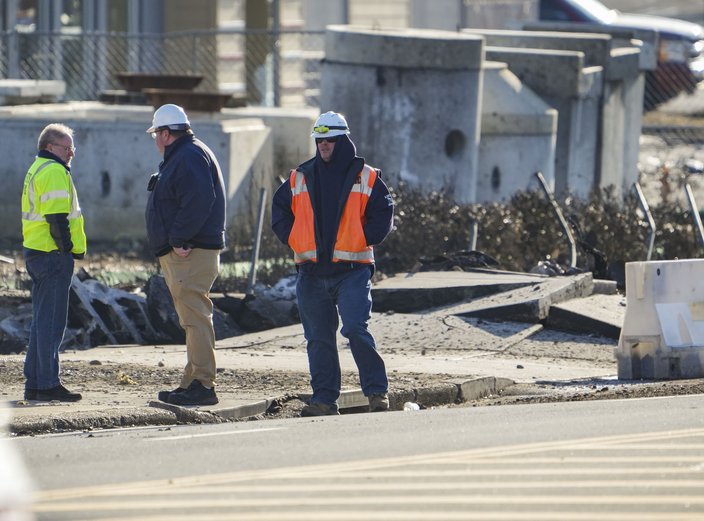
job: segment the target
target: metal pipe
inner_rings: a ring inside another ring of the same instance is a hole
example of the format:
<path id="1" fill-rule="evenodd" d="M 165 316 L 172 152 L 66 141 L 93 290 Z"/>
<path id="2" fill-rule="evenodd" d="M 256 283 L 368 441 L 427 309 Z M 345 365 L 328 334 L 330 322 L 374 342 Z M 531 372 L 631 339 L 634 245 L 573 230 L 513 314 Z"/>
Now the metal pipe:
<path id="1" fill-rule="evenodd" d="M 246 295 L 253 295 L 256 278 L 257 266 L 263 226 L 265 211 L 265 203 L 267 190 L 264 188 L 260 188 L 259 214 L 254 239 L 254 245 L 248 282 L 246 293 Z"/>
<path id="2" fill-rule="evenodd" d="M 470 239 L 469 243 L 470 251 L 476 251 L 477 238 L 478 234 L 478 224 L 476 219 L 471 219 Z"/>
<path id="3" fill-rule="evenodd" d="M 570 267 L 576 267 L 577 263 L 577 254 L 576 243 L 568 224 L 565 219 L 559 206 L 548 186 L 546 181 L 540 170 L 534 174 L 538 179 L 553 209 L 553 211 L 559 222 L 568 240 L 570 247 Z"/>
<path id="4" fill-rule="evenodd" d="M 271 42 L 272 46 L 273 92 L 273 104 L 276 108 L 281 106 L 281 51 L 280 32 L 281 28 L 280 15 L 280 0 L 272 0 L 272 38 Z"/>
<path id="5" fill-rule="evenodd" d="M 642 210 L 646 216 L 650 230 L 648 244 L 648 249 L 646 258 L 646 262 L 651 260 L 654 244 L 656 229 L 655 223 L 639 182 L 635 182 L 634 185 L 639 201 Z"/>
<path id="6" fill-rule="evenodd" d="M 704 247 L 704 228 L 699 212 L 690 184 L 686 182 L 685 188 L 693 218 L 695 224 L 699 233 L 700 242 Z"/>

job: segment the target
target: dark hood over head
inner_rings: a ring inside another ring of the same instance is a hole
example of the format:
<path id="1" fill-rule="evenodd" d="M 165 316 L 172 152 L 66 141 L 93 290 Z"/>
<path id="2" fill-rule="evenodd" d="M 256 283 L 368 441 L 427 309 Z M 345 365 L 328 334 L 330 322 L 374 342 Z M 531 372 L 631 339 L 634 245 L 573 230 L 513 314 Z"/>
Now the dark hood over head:
<path id="1" fill-rule="evenodd" d="M 329 163 L 324 163 L 316 146 L 315 168 L 321 172 L 329 171 L 338 172 L 345 172 L 356 155 L 356 147 L 348 135 L 341 135 L 336 143 Z"/>

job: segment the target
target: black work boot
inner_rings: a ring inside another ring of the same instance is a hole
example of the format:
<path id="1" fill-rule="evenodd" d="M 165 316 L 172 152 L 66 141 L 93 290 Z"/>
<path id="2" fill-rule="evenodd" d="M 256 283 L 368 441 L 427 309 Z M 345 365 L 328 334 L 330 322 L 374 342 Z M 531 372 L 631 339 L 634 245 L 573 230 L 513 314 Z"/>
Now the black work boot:
<path id="1" fill-rule="evenodd" d="M 214 388 L 207 388 L 198 380 L 193 380 L 187 389 L 182 392 L 174 393 L 170 393 L 168 403 L 179 405 L 214 405 L 218 403 L 218 399 L 215 392 Z"/>
<path id="2" fill-rule="evenodd" d="M 35 400 L 40 401 L 49 401 L 72 402 L 80 401 L 82 398 L 81 394 L 72 392 L 65 388 L 63 385 L 59 384 L 58 386 L 48 389 L 37 389 Z"/>
<path id="3" fill-rule="evenodd" d="M 184 392 L 186 389 L 179 386 L 175 389 L 171 391 L 166 390 L 158 392 L 158 400 L 168 403 L 169 403 L 169 399 L 171 394 Z"/>

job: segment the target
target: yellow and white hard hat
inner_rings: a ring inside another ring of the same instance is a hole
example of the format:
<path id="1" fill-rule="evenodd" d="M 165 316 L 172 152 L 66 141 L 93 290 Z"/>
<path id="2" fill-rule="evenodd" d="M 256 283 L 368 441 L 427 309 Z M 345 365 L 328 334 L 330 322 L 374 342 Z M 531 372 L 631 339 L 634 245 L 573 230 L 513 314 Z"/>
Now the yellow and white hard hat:
<path id="1" fill-rule="evenodd" d="M 350 134 L 347 122 L 343 115 L 329 110 L 328 112 L 321 114 L 316 121 L 310 137 L 317 138 L 331 137 Z"/>

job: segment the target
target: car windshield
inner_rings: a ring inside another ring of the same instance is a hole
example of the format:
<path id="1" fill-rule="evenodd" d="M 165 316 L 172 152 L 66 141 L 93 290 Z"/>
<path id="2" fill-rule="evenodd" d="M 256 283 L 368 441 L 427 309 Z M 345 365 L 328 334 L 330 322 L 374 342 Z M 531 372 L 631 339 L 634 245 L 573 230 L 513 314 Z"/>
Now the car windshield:
<path id="1" fill-rule="evenodd" d="M 570 0 L 570 4 L 576 9 L 583 13 L 584 17 L 606 24 L 612 24 L 617 16 L 617 12 L 609 8 L 597 0 Z"/>

